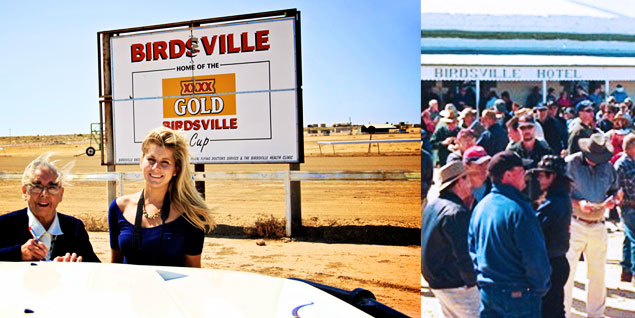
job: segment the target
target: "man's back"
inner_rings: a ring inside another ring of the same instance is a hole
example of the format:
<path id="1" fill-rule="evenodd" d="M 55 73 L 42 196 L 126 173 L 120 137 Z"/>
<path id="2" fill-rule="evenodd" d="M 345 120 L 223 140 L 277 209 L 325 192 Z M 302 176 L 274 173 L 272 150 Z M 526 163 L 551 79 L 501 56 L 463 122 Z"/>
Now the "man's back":
<path id="1" fill-rule="evenodd" d="M 491 126 L 482 134 L 477 142 L 477 144 L 483 147 L 490 156 L 492 156 L 495 154 L 504 150 L 509 142 L 509 140 L 506 132 L 500 124 L 496 123 Z"/>
<path id="2" fill-rule="evenodd" d="M 519 191 L 508 185 L 495 184 L 491 192 L 477 204 L 470 222 L 468 237 L 468 246 L 477 274 L 478 285 L 492 285 L 502 287 L 519 287 L 530 288 L 541 294 L 548 292 L 550 268 L 543 236 L 537 219 L 527 199 Z"/>

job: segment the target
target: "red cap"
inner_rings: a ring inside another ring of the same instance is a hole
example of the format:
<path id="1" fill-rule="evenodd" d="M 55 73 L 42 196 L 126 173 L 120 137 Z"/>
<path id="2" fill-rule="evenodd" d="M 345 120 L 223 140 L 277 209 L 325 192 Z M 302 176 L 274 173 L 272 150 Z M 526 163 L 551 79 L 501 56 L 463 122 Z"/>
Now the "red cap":
<path id="1" fill-rule="evenodd" d="M 482 146 L 481 146 L 476 145 L 469 148 L 464 152 L 463 157 L 463 162 L 467 164 L 468 163 L 472 163 L 481 164 L 492 158 L 490 157 Z"/>

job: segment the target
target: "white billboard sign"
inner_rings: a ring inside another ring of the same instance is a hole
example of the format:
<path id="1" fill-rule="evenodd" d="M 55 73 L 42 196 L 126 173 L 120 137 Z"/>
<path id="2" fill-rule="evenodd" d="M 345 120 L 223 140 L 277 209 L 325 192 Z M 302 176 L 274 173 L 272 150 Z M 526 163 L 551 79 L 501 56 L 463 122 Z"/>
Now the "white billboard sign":
<path id="1" fill-rule="evenodd" d="M 183 132 L 189 143 L 193 163 L 302 163 L 302 130 L 298 80 L 296 45 L 296 22 L 294 17 L 263 20 L 246 21 L 165 31 L 156 30 L 144 33 L 113 35 L 110 41 L 114 156 L 115 164 L 136 164 L 140 161 L 142 139 L 152 129 L 161 125 Z"/>

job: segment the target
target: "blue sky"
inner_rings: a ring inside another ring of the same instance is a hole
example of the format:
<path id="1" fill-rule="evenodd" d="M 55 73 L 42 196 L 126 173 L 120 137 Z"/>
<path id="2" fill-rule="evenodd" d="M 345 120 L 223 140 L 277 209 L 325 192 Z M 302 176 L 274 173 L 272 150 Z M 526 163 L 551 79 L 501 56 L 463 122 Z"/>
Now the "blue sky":
<path id="1" fill-rule="evenodd" d="M 2 112 L 0 119 L 0 136 L 68 134 L 88 132 L 90 123 L 99 121 L 97 65 L 97 32 L 107 30 L 292 8 L 301 10 L 304 111 L 304 124 L 319 123 L 347 122 L 350 116 L 352 123 L 419 122 L 420 96 L 420 2 L 416 0 L 384 1 L 283 1 L 126 1 L 112 0 L 99 5 L 86 1 L 53 1 L 5 2 L 0 13 L 0 39 L 2 48 L 0 52 L 0 105 Z"/>

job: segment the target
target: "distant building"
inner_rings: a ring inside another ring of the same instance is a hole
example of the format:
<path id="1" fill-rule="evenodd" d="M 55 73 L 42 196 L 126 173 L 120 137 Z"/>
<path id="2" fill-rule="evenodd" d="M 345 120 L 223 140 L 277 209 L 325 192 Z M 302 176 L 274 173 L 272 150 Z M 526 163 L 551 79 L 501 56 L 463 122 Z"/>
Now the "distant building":
<path id="1" fill-rule="evenodd" d="M 365 124 L 361 126 L 361 132 L 364 133 L 371 133 L 375 134 L 380 133 L 390 133 L 390 129 L 394 129 L 398 128 L 391 124 Z"/>
<path id="2" fill-rule="evenodd" d="M 500 97 L 503 92 L 507 92 L 512 100 L 524 105 L 528 103 L 543 102 L 554 97 L 547 94 L 552 88 L 556 99 L 562 91 L 575 95 L 577 87 L 581 87 L 590 95 L 597 88 L 601 89 L 600 97 L 607 98 L 620 83 L 629 96 L 635 96 L 635 33 L 635 20 L 619 8 L 599 8 L 576 1 L 553 0 L 553 5 L 541 7 L 536 11 L 536 4 L 528 3 L 518 6 L 508 6 L 508 1 L 496 0 L 485 6 L 477 2 L 455 1 L 438 2 L 435 6 L 422 6 L 421 25 L 421 78 L 422 98 L 440 98 L 443 103 L 475 103 L 467 106 L 483 108 L 494 92 Z"/>

